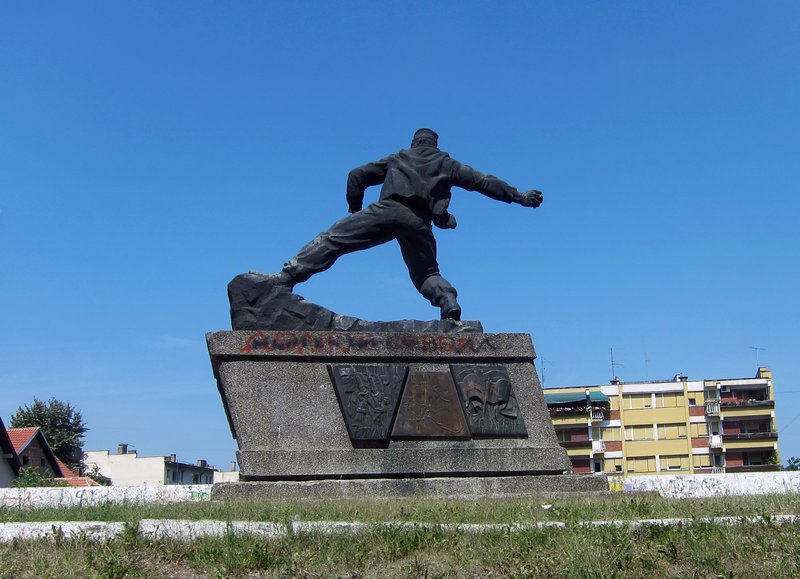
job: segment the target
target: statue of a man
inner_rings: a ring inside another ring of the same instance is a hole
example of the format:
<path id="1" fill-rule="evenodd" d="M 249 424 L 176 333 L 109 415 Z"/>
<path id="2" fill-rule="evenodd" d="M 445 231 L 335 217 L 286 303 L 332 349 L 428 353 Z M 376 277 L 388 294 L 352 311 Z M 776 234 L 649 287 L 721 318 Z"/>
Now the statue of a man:
<path id="1" fill-rule="evenodd" d="M 431 129 L 423 128 L 415 132 L 410 148 L 357 168 L 348 173 L 347 198 L 350 215 L 337 222 L 301 249 L 296 256 L 286 263 L 281 272 L 267 276 L 273 283 L 290 288 L 329 268 L 342 255 L 376 246 L 394 239 L 398 242 L 412 281 L 419 292 L 441 311 L 441 319 L 461 320 L 461 312 L 455 288 L 441 276 L 436 257 L 436 242 L 432 232 L 432 224 L 444 229 L 456 228 L 456 220 L 447 210 L 450 201 L 452 185 L 478 192 L 497 200 L 535 208 L 543 202 L 542 192 L 535 190 L 522 193 L 496 177 L 481 173 L 453 159 L 445 152 L 438 149 L 438 135 Z M 362 209 L 364 193 L 369 186 L 382 184 L 379 200 Z"/>

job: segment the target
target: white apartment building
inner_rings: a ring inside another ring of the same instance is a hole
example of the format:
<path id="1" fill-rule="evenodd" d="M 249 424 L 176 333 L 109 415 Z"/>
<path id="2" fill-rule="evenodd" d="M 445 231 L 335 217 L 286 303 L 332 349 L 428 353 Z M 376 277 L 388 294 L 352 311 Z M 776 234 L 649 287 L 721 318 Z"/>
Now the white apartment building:
<path id="1" fill-rule="evenodd" d="M 179 462 L 174 454 L 167 456 L 139 457 L 135 450 L 129 450 L 127 444 L 121 443 L 118 447 L 116 455 L 107 450 L 99 451 L 89 451 L 84 454 L 84 462 L 90 470 L 95 464 L 100 474 L 111 479 L 114 486 L 158 485 L 194 484 L 213 484 L 215 469 L 207 465 L 206 460 L 198 460 L 195 464 Z"/>

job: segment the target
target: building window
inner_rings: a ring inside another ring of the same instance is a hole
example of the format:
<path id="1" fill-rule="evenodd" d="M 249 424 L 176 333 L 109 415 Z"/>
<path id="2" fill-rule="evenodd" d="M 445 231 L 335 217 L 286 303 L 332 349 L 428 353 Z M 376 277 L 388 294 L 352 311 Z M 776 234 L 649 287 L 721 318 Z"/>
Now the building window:
<path id="1" fill-rule="evenodd" d="M 767 464 L 771 456 L 771 453 L 757 452 L 751 453 L 743 453 L 743 464 L 746 466 L 758 466 Z"/>
<path id="2" fill-rule="evenodd" d="M 683 405 L 683 397 L 682 393 L 672 392 L 659 392 L 655 394 L 656 402 L 655 407 L 675 407 Z"/>
<path id="3" fill-rule="evenodd" d="M 691 406 L 696 406 L 696 398 L 688 398 L 688 404 Z"/>
<path id="4" fill-rule="evenodd" d="M 672 424 L 661 424 L 657 426 L 658 438 L 664 440 L 686 438 L 687 434 L 686 425 L 682 423 L 676 423 Z"/>
<path id="5" fill-rule="evenodd" d="M 30 464 L 30 460 L 29 456 L 25 455 L 23 455 L 22 460 L 22 464 L 24 465 L 28 465 Z"/>
<path id="6" fill-rule="evenodd" d="M 597 439 L 601 439 L 604 441 L 619 441 L 622 439 L 620 437 L 623 429 L 617 427 L 601 428 L 601 436 Z"/>
<path id="7" fill-rule="evenodd" d="M 747 421 L 749 422 L 741 422 L 741 433 L 759 433 L 770 432 L 770 427 L 769 423 L 765 421 L 759 422 Z"/>
<path id="8" fill-rule="evenodd" d="M 656 464 L 655 457 L 643 457 L 627 458 L 627 468 L 628 472 L 636 473 L 645 472 L 656 472 Z"/>
<path id="9" fill-rule="evenodd" d="M 556 432 L 557 440 L 560 442 L 567 442 L 571 440 L 571 429 L 557 429 Z"/>
<path id="10" fill-rule="evenodd" d="M 624 407 L 628 409 L 640 409 L 652 407 L 652 394 L 632 394 L 624 396 Z"/>
<path id="11" fill-rule="evenodd" d="M 712 468 L 712 456 L 708 454 L 704 454 L 702 455 L 692 455 L 693 464 L 694 468 Z"/>
<path id="12" fill-rule="evenodd" d="M 689 470 L 689 457 L 686 455 L 675 455 L 671 456 L 664 456 L 660 458 L 661 462 L 662 470 Z"/>
<path id="13" fill-rule="evenodd" d="M 629 441 L 654 440 L 653 425 L 637 425 L 635 426 L 625 426 L 625 440 Z"/>

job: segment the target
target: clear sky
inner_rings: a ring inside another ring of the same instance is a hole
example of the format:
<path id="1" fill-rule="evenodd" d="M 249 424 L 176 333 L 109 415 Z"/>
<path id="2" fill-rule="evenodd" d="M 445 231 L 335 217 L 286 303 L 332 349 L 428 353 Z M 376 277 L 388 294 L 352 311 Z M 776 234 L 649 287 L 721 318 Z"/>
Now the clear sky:
<path id="1" fill-rule="evenodd" d="M 460 223 L 455 231 L 437 231 L 441 269 L 458 289 L 465 319 L 481 320 L 487 332 L 531 332 L 546 387 L 607 383 L 612 347 L 623 381 L 669 378 L 679 371 L 694 379 L 754 376 L 757 362 L 774 370 L 782 457 L 800 454 L 800 339 L 798 335 L 800 176 L 800 4 L 794 1 L 750 2 L 497 2 L 479 1 L 395 2 L 4 2 L 0 16 L 0 414 L 6 423 L 17 407 L 37 397 L 66 399 L 82 410 L 89 427 L 85 449 L 112 449 L 123 440 L 144 455 L 177 453 L 180 461 L 206 460 L 225 468 L 236 452 L 207 360 L 204 332 L 229 329 L 226 283 L 248 269 L 276 271 L 300 246 L 346 213 L 345 183 L 348 170 L 407 146 L 416 127 L 430 126 L 440 133 L 440 147 L 458 159 L 520 187 L 543 189 L 546 202 L 537 210 L 495 202 L 477 193 L 455 190 L 451 209 Z M 294 291 L 339 313 L 375 320 L 439 317 L 409 282 L 395 243 L 342 258 L 335 266 Z"/>

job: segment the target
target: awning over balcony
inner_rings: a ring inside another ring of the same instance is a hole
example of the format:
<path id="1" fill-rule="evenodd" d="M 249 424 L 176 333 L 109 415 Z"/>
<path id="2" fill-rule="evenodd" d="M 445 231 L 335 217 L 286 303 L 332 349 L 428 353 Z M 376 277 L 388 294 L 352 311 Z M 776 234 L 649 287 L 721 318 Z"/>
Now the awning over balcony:
<path id="1" fill-rule="evenodd" d="M 545 394 L 545 401 L 547 405 L 556 405 L 569 404 L 577 402 L 585 402 L 586 398 L 585 392 L 579 392 L 581 393 L 557 394 Z M 594 402 L 609 403 L 609 398 L 601 392 L 591 391 L 589 395 L 590 402 Z"/>

